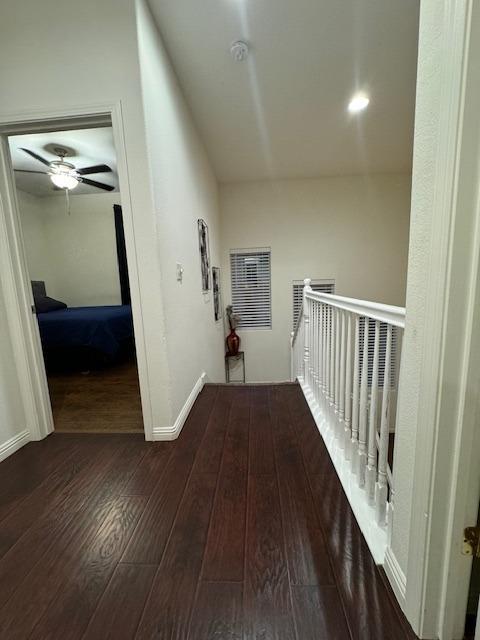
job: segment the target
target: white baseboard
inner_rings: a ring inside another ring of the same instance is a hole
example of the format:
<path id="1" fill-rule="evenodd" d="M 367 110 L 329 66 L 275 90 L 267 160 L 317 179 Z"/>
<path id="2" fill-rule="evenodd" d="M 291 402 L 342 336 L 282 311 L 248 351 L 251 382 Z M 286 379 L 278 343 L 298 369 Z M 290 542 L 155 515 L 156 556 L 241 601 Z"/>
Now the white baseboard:
<path id="1" fill-rule="evenodd" d="M 4 460 L 30 441 L 30 434 L 28 430 L 24 430 L 6 441 L 0 444 L 0 462 Z"/>
<path id="2" fill-rule="evenodd" d="M 406 589 L 406 576 L 401 568 L 395 555 L 390 547 L 388 547 L 385 554 L 384 567 L 385 572 L 402 610 L 404 610 Z"/>
<path id="3" fill-rule="evenodd" d="M 184 424 L 195 401 L 204 386 L 206 379 L 206 374 L 204 371 L 195 384 L 180 412 L 175 422 L 172 426 L 160 427 L 153 427 L 153 441 L 168 441 L 175 440 L 179 435 Z"/>
<path id="4" fill-rule="evenodd" d="M 356 477 L 351 471 L 351 463 L 345 459 L 344 454 L 338 444 L 338 440 L 332 437 L 332 433 L 328 426 L 327 420 L 308 388 L 300 379 L 300 385 L 318 429 L 323 439 L 356 519 L 376 564 L 383 565 L 388 542 L 387 528 L 379 526 L 376 521 L 375 507 L 369 505 L 365 498 L 365 492 L 358 484 Z"/>

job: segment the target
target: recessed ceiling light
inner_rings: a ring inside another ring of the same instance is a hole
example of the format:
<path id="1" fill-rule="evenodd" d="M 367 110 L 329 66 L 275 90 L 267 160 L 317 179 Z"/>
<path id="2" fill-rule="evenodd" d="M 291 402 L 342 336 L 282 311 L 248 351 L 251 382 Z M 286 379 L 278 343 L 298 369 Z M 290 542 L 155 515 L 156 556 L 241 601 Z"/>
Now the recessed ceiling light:
<path id="1" fill-rule="evenodd" d="M 366 95 L 362 94 L 355 94 L 349 103 L 348 109 L 351 113 L 355 113 L 364 110 L 368 105 L 370 101 Z"/>

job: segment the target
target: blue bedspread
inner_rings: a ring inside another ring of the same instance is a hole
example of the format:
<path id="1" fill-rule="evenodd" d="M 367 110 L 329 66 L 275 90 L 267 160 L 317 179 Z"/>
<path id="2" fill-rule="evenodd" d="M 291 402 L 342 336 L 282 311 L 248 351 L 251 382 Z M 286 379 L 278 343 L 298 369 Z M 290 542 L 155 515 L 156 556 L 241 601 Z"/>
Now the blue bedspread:
<path id="1" fill-rule="evenodd" d="M 116 306 L 88 307 L 70 308 L 38 314 L 38 321 L 43 348 L 67 348 L 88 347 L 104 353 L 108 356 L 115 356 L 119 350 L 121 342 L 133 337 L 133 325 L 131 309 L 129 305 Z"/>

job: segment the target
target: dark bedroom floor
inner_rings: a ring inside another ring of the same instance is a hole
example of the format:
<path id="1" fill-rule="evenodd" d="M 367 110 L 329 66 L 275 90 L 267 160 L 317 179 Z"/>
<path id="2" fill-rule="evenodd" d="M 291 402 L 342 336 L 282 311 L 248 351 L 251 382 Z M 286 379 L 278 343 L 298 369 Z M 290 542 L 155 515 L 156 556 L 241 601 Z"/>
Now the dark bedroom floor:
<path id="1" fill-rule="evenodd" d="M 54 434 L 40 443 L 31 443 L 0 465 L 0 639 L 72 639 L 283 640 L 406 640 L 414 637 L 398 609 L 381 570 L 376 567 L 359 530 L 326 451 L 298 386 L 225 387 L 207 385 L 199 396 L 177 442 L 146 443 L 140 435 L 76 435 Z"/>
<path id="2" fill-rule="evenodd" d="M 136 362 L 132 360 L 98 370 L 93 370 L 87 373 L 49 373 L 48 383 L 56 432 L 66 432 L 101 433 L 105 432 L 122 433 L 144 433 L 138 377 Z"/>

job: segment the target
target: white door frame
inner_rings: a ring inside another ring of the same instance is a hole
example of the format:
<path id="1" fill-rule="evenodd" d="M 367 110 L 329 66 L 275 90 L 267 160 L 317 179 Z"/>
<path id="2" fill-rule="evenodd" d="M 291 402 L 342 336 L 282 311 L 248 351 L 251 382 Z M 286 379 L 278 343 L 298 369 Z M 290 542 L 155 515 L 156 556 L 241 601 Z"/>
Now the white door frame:
<path id="1" fill-rule="evenodd" d="M 33 301 L 21 228 L 16 190 L 7 139 L 8 135 L 46 131 L 54 131 L 97 126 L 111 126 L 116 150 L 118 175 L 121 195 L 135 337 L 136 351 L 145 435 L 147 440 L 153 439 L 151 398 L 148 380 L 147 357 L 139 281 L 139 275 L 130 184 L 128 170 L 121 102 L 87 105 L 72 109 L 24 112 L 0 117 L 0 279 L 5 298 L 7 319 L 16 361 L 26 421 L 31 440 L 41 440 L 53 431 L 53 420 L 38 326 L 31 309 Z"/>
<path id="2" fill-rule="evenodd" d="M 475 524 L 480 490 L 480 435 L 478 426 L 480 377 L 480 178 L 480 9 L 477 0 L 425 0 L 429 13 L 441 12 L 443 25 L 435 34 L 441 53 L 429 60 L 433 68 L 433 59 L 441 76 L 441 95 L 438 106 L 440 124 L 438 136 L 429 140 L 431 147 L 422 147 L 419 154 L 434 158 L 432 221 L 430 241 L 425 306 L 425 338 L 422 345 L 413 488 L 406 588 L 405 611 L 416 632 L 423 638 L 450 640 L 462 637 L 471 565 L 471 558 L 462 555 L 463 527 Z"/>

